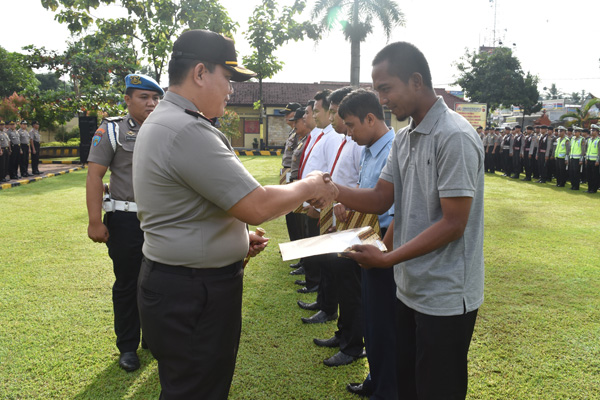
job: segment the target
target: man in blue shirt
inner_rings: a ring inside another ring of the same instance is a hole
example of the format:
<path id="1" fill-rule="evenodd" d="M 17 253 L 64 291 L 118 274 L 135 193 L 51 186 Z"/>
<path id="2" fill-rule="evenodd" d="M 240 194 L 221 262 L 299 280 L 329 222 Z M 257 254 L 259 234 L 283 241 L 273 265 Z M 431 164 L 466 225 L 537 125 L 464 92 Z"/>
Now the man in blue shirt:
<path id="1" fill-rule="evenodd" d="M 393 269 L 363 269 L 361 278 L 362 284 L 361 296 L 365 334 L 365 344 L 371 372 L 363 383 L 349 383 L 346 388 L 352 393 L 369 396 L 373 399 L 397 399 L 397 386 L 395 362 L 395 343 L 396 339 L 395 320 L 395 286 Z M 346 96 L 337 111 L 347 127 L 348 135 L 360 145 L 364 145 L 359 178 L 359 188 L 374 188 L 385 165 L 394 139 L 394 130 L 388 128 L 385 122 L 383 110 L 376 93 L 359 88 Z M 393 207 L 378 217 L 382 234 L 387 230 L 393 220 Z M 345 220 L 346 208 L 340 203 L 335 210 L 337 219 Z M 391 239 L 385 245 L 391 248 Z"/>

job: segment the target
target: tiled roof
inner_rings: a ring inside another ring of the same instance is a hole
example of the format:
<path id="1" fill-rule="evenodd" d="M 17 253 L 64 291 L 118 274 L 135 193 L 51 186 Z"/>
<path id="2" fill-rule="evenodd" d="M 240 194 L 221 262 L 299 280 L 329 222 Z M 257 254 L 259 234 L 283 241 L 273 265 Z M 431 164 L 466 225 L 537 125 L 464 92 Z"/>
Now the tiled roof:
<path id="1" fill-rule="evenodd" d="M 283 107 L 290 102 L 297 102 L 301 104 L 306 104 L 308 100 L 312 99 L 317 92 L 326 89 L 334 90 L 350 85 L 346 82 L 296 83 L 263 82 L 263 100 L 264 106 L 271 107 Z M 259 82 L 232 82 L 234 92 L 227 104 L 234 106 L 246 106 L 254 104 L 259 98 Z M 466 101 L 447 92 L 443 89 L 435 88 L 436 94 L 442 96 L 448 107 L 454 110 L 455 103 Z M 372 88 L 371 83 L 361 83 L 360 86 L 366 88 Z"/>

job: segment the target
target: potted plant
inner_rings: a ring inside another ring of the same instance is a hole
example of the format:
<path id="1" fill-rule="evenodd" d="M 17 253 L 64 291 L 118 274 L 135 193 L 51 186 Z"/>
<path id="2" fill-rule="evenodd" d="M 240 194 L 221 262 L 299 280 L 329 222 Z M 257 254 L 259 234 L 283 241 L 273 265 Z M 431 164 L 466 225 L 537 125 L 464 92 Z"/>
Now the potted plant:
<path id="1" fill-rule="evenodd" d="M 253 145 L 253 149 L 258 149 L 258 144 L 259 146 L 258 140 L 259 139 L 255 138 L 253 140 L 252 147 Z"/>

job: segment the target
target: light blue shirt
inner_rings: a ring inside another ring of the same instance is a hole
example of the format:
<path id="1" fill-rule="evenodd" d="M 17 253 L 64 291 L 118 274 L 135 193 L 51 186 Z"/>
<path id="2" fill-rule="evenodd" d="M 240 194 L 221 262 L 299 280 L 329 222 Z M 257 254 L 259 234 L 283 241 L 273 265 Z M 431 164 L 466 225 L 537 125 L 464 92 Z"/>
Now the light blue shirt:
<path id="1" fill-rule="evenodd" d="M 380 174 L 387 161 L 394 138 L 395 134 L 392 128 L 387 133 L 377 140 L 374 144 L 369 147 L 365 147 L 362 154 L 361 163 L 361 168 L 359 176 L 359 188 L 374 188 L 380 176 Z M 393 218 L 394 210 L 394 205 L 388 211 L 383 214 L 379 215 L 380 228 L 388 228 Z"/>

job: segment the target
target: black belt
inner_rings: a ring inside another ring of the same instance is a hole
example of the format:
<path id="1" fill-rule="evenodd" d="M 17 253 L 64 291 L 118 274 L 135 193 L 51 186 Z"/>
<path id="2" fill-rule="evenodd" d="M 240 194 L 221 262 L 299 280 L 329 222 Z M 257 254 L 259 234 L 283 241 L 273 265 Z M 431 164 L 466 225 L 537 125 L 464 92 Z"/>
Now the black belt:
<path id="1" fill-rule="evenodd" d="M 239 261 L 224 267 L 216 268 L 194 268 L 182 266 L 177 266 L 160 263 L 144 258 L 151 269 L 174 274 L 188 276 L 214 276 L 232 274 L 242 268 L 242 260 Z"/>

